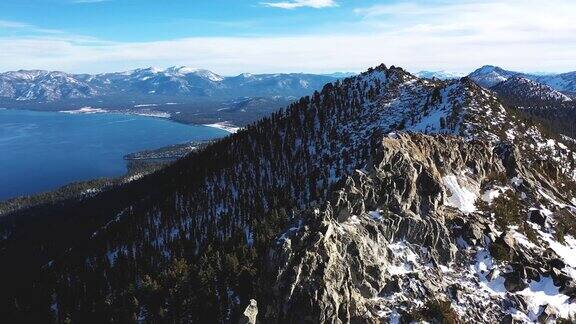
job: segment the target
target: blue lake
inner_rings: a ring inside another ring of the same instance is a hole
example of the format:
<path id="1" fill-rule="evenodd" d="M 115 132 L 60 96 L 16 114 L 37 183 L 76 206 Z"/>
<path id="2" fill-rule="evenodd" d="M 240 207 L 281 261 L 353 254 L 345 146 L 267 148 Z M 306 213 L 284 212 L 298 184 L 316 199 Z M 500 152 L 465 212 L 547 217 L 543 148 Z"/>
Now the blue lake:
<path id="1" fill-rule="evenodd" d="M 41 112 L 0 109 L 0 200 L 54 189 L 67 183 L 101 177 L 120 176 L 127 171 L 126 162 L 122 157 L 128 153 L 196 140 L 204 140 L 226 136 L 226 131 L 210 127 L 185 125 L 158 118 L 110 113 L 86 114 L 69 114 L 57 112 Z"/>

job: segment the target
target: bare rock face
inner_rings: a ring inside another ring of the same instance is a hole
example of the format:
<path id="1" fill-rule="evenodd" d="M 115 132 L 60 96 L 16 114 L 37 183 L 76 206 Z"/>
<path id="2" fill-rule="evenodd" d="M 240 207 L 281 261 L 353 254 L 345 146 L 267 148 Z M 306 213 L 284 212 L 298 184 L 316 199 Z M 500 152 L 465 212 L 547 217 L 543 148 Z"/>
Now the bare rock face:
<path id="1" fill-rule="evenodd" d="M 253 299 L 251 299 L 249 304 L 242 315 L 241 316 L 239 322 L 239 324 L 256 324 L 256 320 L 258 313 L 257 301 Z"/>
<path id="2" fill-rule="evenodd" d="M 526 249 L 525 237 L 513 226 L 507 231 L 499 230 L 494 222 L 494 214 L 489 211 L 492 202 L 488 200 L 482 210 L 477 206 L 482 200 L 481 187 L 491 183 L 493 178 L 521 177 L 524 168 L 519 164 L 519 153 L 514 147 L 490 146 L 484 142 L 466 141 L 455 137 L 396 134 L 383 138 L 372 155 L 371 164 L 340 183 L 341 187 L 324 207 L 301 214 L 299 229 L 283 236 L 270 258 L 277 275 L 273 301 L 266 319 L 279 322 L 342 323 L 377 323 L 403 318 L 408 319 L 423 318 L 446 320 L 462 317 L 479 322 L 496 322 L 510 314 L 509 309 L 524 309 L 536 319 L 542 310 L 530 313 L 520 292 L 528 288 L 529 283 L 540 279 L 541 270 L 547 267 L 536 252 Z M 503 255 L 501 264 L 493 250 Z M 546 311 L 547 319 L 557 314 Z"/>
<path id="3" fill-rule="evenodd" d="M 278 251 L 279 281 L 277 288 L 281 310 L 279 319 L 291 322 L 301 316 L 313 322 L 347 322 L 356 320 L 377 322 L 387 311 L 385 304 L 392 301 L 394 292 L 402 291 L 407 303 L 412 298 L 420 299 L 443 290 L 440 273 L 430 275 L 415 271 L 419 264 L 447 264 L 454 260 L 457 249 L 447 221 L 456 215 L 454 208 L 444 205 L 450 194 L 443 186 L 443 176 L 455 173 L 471 173 L 466 176 L 479 181 L 489 173 L 504 171 L 504 167 L 488 146 L 478 142 L 465 142 L 449 137 L 439 137 L 398 135 L 400 138 L 384 138 L 374 154 L 371 166 L 346 179 L 343 187 L 323 211 L 308 216 L 308 225 L 292 241 L 289 249 L 285 243 Z"/>

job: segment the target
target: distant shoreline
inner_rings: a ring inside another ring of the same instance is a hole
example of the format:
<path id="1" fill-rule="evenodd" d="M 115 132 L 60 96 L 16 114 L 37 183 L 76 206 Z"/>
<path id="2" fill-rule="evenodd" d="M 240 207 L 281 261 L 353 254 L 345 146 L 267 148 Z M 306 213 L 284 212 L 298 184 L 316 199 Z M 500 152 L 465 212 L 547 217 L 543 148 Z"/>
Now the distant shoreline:
<path id="1" fill-rule="evenodd" d="M 202 126 L 220 129 L 231 134 L 235 133 L 242 128 L 227 121 L 221 122 L 216 122 L 211 124 L 207 124 L 191 122 L 187 122 L 174 118 L 179 112 L 172 114 L 167 112 L 144 109 L 139 111 L 130 109 L 120 110 L 110 110 L 103 108 L 84 107 L 76 109 L 66 110 L 51 110 L 47 111 L 41 110 L 27 109 L 7 108 L 1 107 L 0 110 L 5 110 L 26 111 L 46 113 L 62 113 L 74 115 L 111 114 L 119 114 L 140 116 L 153 118 L 157 118 L 185 125 L 196 126 Z"/>
<path id="2" fill-rule="evenodd" d="M 229 132 L 229 133 L 233 134 L 239 131 L 242 128 L 228 122 L 217 122 L 219 123 L 208 124 L 204 124 L 201 126 L 205 126 L 220 129 Z"/>
<path id="3" fill-rule="evenodd" d="M 138 110 L 133 110 L 129 109 L 123 110 L 109 110 L 101 108 L 85 107 L 80 108 L 72 110 L 61 110 L 56 112 L 71 114 L 87 114 L 110 113 L 116 113 L 130 115 L 137 115 L 142 116 L 159 118 L 172 120 L 172 114 L 167 112 L 150 110 L 146 109 Z"/>

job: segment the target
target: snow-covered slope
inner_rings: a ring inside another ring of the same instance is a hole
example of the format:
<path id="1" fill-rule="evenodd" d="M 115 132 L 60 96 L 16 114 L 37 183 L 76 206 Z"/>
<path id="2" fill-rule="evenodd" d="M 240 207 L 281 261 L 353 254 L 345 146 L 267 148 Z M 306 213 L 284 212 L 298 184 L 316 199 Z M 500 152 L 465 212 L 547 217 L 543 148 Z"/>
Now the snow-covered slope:
<path id="1" fill-rule="evenodd" d="M 553 74 L 541 75 L 517 72 L 506 70 L 496 66 L 486 65 L 476 70 L 469 75 L 470 78 L 483 87 L 490 88 L 501 82 L 505 81 L 515 76 L 519 76 L 548 86 L 557 91 L 569 96 L 574 96 L 576 93 L 576 72 L 571 72 L 560 74 Z"/>
<path id="2" fill-rule="evenodd" d="M 571 72 L 567 73 L 551 75 L 535 76 L 531 79 L 543 83 L 561 92 L 569 93 L 574 97 L 576 97 L 576 72 Z"/>
<path id="3" fill-rule="evenodd" d="M 519 74 L 518 72 L 508 71 L 496 66 L 487 65 L 480 68 L 469 74 L 469 77 L 473 80 L 478 84 L 486 88 L 489 88 L 501 82 L 505 81 L 510 78 Z"/>
<path id="4" fill-rule="evenodd" d="M 564 103 L 572 101 L 570 97 L 556 90 L 549 86 L 526 78 L 522 76 L 514 76 L 490 88 L 500 95 L 508 99 L 512 99 L 516 101 L 518 105 L 529 106 L 540 106 L 545 104 L 552 105 L 560 103 Z"/>

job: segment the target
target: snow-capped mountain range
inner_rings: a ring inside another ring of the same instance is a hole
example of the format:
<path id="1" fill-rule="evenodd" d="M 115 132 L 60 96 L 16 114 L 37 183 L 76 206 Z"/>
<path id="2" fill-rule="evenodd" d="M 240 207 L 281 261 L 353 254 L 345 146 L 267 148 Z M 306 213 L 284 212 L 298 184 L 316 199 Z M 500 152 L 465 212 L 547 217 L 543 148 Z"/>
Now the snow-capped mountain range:
<path id="1" fill-rule="evenodd" d="M 486 88 L 490 88 L 513 77 L 521 77 L 541 84 L 546 85 L 552 89 L 569 96 L 573 96 L 576 95 L 576 72 L 571 72 L 559 74 L 550 74 L 546 75 L 525 73 L 506 70 L 496 66 L 486 65 L 469 74 L 469 77 L 478 84 Z"/>
<path id="2" fill-rule="evenodd" d="M 298 73 L 282 74 L 252 74 L 246 73 L 231 77 L 219 75 L 207 70 L 197 69 L 182 66 L 164 69 L 150 68 L 137 69 L 125 72 L 109 73 L 93 75 L 34 70 L 8 72 L 0 74 L 0 98 L 19 101 L 53 102 L 66 100 L 121 96 L 152 97 L 156 96 L 171 97 L 197 97 L 208 98 L 212 97 L 227 98 L 254 96 L 271 96 L 298 97 L 309 94 L 326 83 L 336 80 L 336 76 Z"/>
<path id="3" fill-rule="evenodd" d="M 8 72 L 0 74 L 0 97 L 22 101 L 37 100 L 52 101 L 62 99 L 74 99 L 91 97 L 98 94 L 97 89 L 85 80 L 79 76 L 75 76 L 60 72 L 52 72 L 36 70 L 22 71 Z"/>
<path id="4" fill-rule="evenodd" d="M 56 71 L 24 70 L 0 73 L 0 99 L 22 102 L 36 102 L 41 103 L 83 99 L 121 97 L 127 96 L 144 97 L 159 97 L 218 98 L 261 97 L 298 97 L 309 94 L 326 83 L 354 75 L 353 73 L 313 74 L 298 73 L 282 74 L 255 74 L 245 73 L 235 76 L 222 76 L 208 70 L 179 66 L 165 69 L 145 68 L 123 72 L 107 73 L 93 75 L 83 74 L 70 74 Z M 483 87 L 490 88 L 513 77 L 518 76 L 547 86 L 568 96 L 574 96 L 576 92 L 576 72 L 545 75 L 530 74 L 506 70 L 496 66 L 486 65 L 469 74 L 470 78 Z M 464 74 L 446 71 L 421 71 L 415 74 L 422 78 L 446 80 L 461 78 Z"/>

